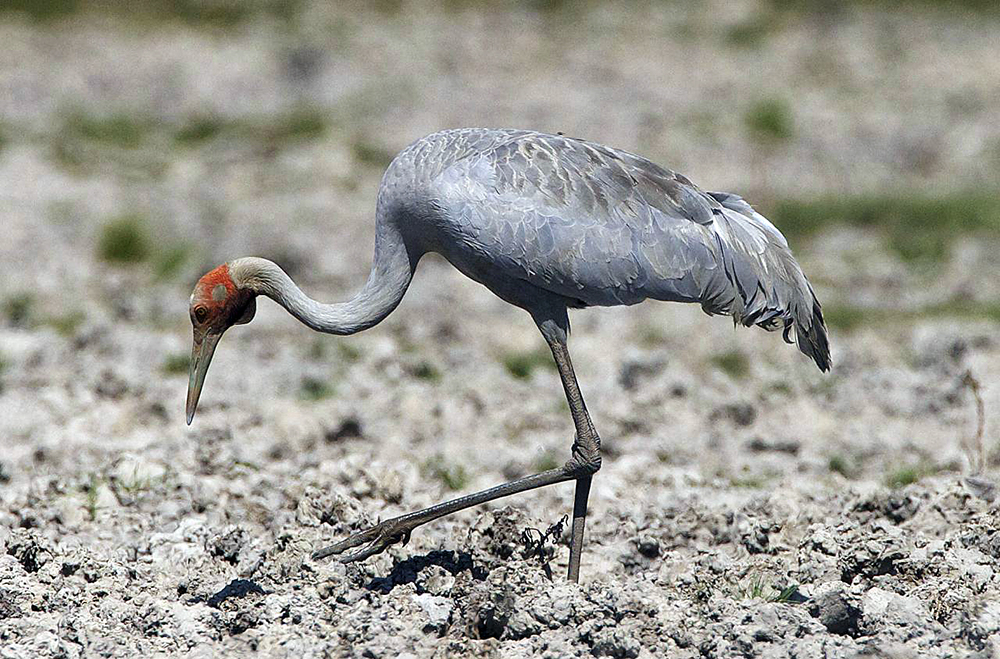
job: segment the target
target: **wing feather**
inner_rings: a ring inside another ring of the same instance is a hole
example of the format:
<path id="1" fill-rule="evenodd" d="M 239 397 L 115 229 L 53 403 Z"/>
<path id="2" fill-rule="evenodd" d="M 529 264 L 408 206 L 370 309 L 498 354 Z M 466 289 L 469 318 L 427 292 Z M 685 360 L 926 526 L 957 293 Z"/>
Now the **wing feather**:
<path id="1" fill-rule="evenodd" d="M 829 368 L 829 347 L 820 305 L 781 232 L 738 195 L 722 192 L 704 192 L 686 178 L 638 156 L 572 138 L 519 131 L 501 132 L 488 148 L 473 152 L 444 168 L 434 180 L 439 202 L 451 219 L 448 229 L 503 273 L 586 305 L 634 304 L 646 298 L 700 303 L 706 313 L 731 315 L 738 324 L 793 331 L 798 348 L 824 370 Z"/>

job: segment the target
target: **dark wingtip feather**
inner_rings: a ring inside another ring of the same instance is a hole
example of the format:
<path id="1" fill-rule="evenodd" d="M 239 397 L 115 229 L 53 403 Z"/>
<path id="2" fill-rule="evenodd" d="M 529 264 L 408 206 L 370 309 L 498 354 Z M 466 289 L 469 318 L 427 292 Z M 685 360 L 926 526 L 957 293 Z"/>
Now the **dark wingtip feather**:
<path id="1" fill-rule="evenodd" d="M 831 363 L 827 330 L 820 305 L 814 298 L 813 302 L 811 324 L 807 327 L 800 322 L 796 322 L 796 335 L 798 347 L 802 353 L 811 358 L 822 372 L 830 371 Z"/>

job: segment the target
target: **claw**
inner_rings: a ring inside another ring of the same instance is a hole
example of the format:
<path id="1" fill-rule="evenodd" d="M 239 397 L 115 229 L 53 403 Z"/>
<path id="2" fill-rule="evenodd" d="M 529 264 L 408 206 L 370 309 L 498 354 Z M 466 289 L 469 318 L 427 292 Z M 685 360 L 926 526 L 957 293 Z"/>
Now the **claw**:
<path id="1" fill-rule="evenodd" d="M 338 560 L 345 564 L 363 560 L 382 552 L 393 544 L 402 541 L 403 545 L 409 541 L 411 529 L 395 533 L 394 520 L 390 519 L 385 522 L 381 522 L 370 528 L 355 534 L 335 544 L 316 551 L 312 554 L 312 560 L 318 560 L 333 555 L 341 554 L 348 550 L 367 543 L 367 545 L 353 552 L 340 556 Z"/>

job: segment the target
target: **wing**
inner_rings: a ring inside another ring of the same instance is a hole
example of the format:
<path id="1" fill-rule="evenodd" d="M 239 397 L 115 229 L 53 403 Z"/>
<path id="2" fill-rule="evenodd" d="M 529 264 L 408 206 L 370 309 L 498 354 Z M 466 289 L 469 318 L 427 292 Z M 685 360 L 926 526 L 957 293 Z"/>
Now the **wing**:
<path id="1" fill-rule="evenodd" d="M 511 132 L 484 151 L 453 163 L 436 177 L 435 184 L 448 215 L 452 239 L 462 241 L 506 275 L 562 295 L 579 306 L 633 304 L 646 298 L 699 303 L 708 314 L 727 314 L 746 326 L 757 324 L 768 330 L 785 329 L 786 340 L 794 327 L 797 346 L 824 370 L 829 369 L 829 351 L 820 305 L 781 233 L 739 196 L 727 193 L 705 193 L 683 176 L 633 154 L 576 139 L 535 133 Z"/>

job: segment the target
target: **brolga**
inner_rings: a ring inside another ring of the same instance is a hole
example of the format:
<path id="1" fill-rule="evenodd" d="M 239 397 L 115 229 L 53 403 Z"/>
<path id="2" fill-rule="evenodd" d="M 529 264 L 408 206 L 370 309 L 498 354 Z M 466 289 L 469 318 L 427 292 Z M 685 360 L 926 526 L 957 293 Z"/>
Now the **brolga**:
<path id="1" fill-rule="evenodd" d="M 416 527 L 463 509 L 528 490 L 567 481 L 576 481 L 568 578 L 578 582 L 591 479 L 601 466 L 600 438 L 590 418 L 566 347 L 570 329 L 568 310 L 596 306 L 633 305 L 646 299 L 699 303 L 707 315 L 726 314 L 739 324 L 780 331 L 823 371 L 830 369 L 828 339 L 820 304 L 780 231 L 736 194 L 703 191 L 686 178 L 637 155 L 579 139 L 523 130 L 460 129 L 438 132 L 414 142 L 395 157 L 383 176 L 377 198 L 374 256 L 369 277 L 360 291 L 345 303 L 323 304 L 309 298 L 276 263 L 256 257 L 234 259 L 200 278 L 189 301 L 194 333 L 186 411 L 188 424 L 192 421 L 212 355 L 226 328 L 252 320 L 257 296 L 266 295 L 315 331 L 347 336 L 373 327 L 389 315 L 401 301 L 422 255 L 433 251 L 504 300 L 528 312 L 550 348 L 567 399 L 575 433 L 568 460 L 563 465 L 382 522 L 312 554 L 315 560 L 337 554 L 343 562 L 363 560 L 407 539 Z"/>

